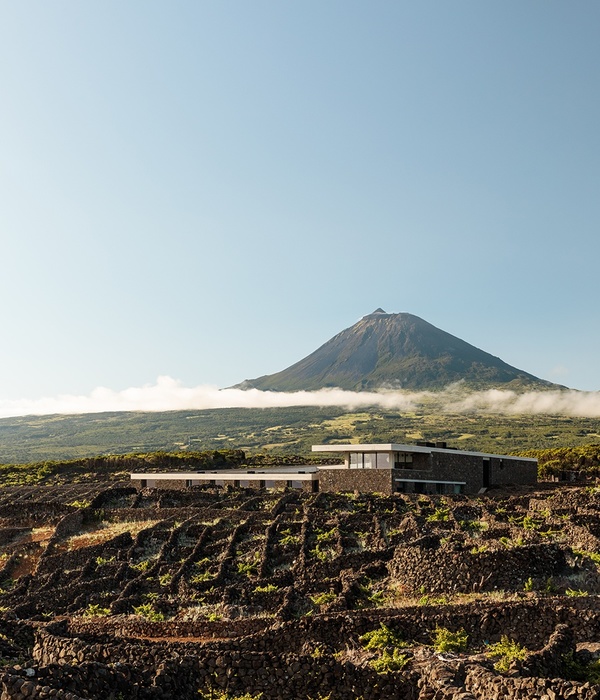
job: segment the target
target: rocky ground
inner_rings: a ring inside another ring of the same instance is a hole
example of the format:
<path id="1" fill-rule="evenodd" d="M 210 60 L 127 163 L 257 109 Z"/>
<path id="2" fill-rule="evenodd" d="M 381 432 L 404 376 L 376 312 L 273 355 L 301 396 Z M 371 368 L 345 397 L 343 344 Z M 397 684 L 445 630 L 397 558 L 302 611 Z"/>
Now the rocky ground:
<path id="1" fill-rule="evenodd" d="M 414 700 L 524 698 L 600 698 L 600 610 L 600 489 L 558 486 L 518 492 L 493 493 L 478 498 L 282 492 L 195 487 L 185 491 L 136 491 L 128 486 L 82 485 L 6 487 L 0 490 L 0 698 L 25 698 L 252 698 L 296 700 L 406 698 Z"/>

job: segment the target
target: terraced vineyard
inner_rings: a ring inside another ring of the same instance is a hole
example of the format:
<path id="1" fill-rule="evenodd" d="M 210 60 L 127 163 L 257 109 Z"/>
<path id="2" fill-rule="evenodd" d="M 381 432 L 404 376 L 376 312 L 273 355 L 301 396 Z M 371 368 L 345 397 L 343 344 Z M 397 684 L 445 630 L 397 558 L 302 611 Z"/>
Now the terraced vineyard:
<path id="1" fill-rule="evenodd" d="M 600 572 L 600 491 L 593 488 L 556 487 L 477 498 L 283 492 L 195 487 L 186 491 L 135 490 L 126 486 L 6 487 L 0 491 L 0 607 L 1 698 L 257 698 L 270 699 L 439 698 L 600 698 L 600 662 L 596 661 L 600 638 Z"/>

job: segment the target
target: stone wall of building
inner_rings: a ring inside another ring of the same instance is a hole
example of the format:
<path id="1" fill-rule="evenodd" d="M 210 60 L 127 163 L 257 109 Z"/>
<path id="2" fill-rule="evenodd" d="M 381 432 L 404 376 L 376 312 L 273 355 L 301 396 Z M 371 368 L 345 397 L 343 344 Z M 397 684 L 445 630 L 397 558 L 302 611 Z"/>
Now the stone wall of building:
<path id="1" fill-rule="evenodd" d="M 484 460 L 482 456 L 449 451 L 442 452 L 434 451 L 430 455 L 418 454 L 413 455 L 412 469 L 395 469 L 393 474 L 396 478 L 446 482 L 465 482 L 464 493 L 477 493 L 484 485 Z M 537 483 L 537 464 L 531 461 L 493 457 L 489 457 L 489 486 L 512 484 L 523 485 Z"/>
<path id="2" fill-rule="evenodd" d="M 496 486 L 510 484 L 524 485 L 537 483 L 537 473 L 538 467 L 537 462 L 515 459 L 505 459 L 491 458 L 491 485 Z"/>
<path id="3" fill-rule="evenodd" d="M 321 469 L 319 473 L 320 491 L 339 492 L 349 491 L 370 492 L 388 494 L 392 493 L 392 485 L 391 476 L 392 470 L 388 469 Z"/>
<path id="4" fill-rule="evenodd" d="M 292 472 L 290 479 L 284 480 L 275 480 L 269 479 L 267 473 L 264 480 L 250 480 L 244 479 L 244 474 L 240 474 L 238 479 L 217 478 L 220 476 L 215 474 L 215 481 L 218 481 L 222 488 L 231 487 L 251 489 L 257 490 L 266 487 L 265 482 L 272 484 L 269 488 L 278 490 L 282 490 L 286 488 L 296 488 L 303 491 L 309 492 L 313 491 L 313 481 L 299 481 L 299 485 L 292 486 L 292 482 L 296 481 Z M 197 487 L 204 487 L 217 486 L 208 481 L 188 486 L 185 479 L 158 479 L 153 482 L 152 488 L 156 488 L 164 490 L 182 490 Z M 130 483 L 137 489 L 148 488 L 148 483 L 144 484 L 142 480 L 134 479 Z M 240 481 L 247 485 L 241 486 Z M 147 482 L 153 480 L 144 480 Z"/>

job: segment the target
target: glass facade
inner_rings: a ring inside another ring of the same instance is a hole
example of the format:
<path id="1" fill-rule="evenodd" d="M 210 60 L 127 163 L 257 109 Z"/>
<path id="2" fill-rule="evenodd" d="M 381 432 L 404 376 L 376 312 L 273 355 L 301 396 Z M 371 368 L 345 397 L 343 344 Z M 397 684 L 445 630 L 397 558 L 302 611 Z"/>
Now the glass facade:
<path id="1" fill-rule="evenodd" d="M 349 455 L 349 467 L 352 469 L 373 469 L 390 468 L 390 454 L 386 452 L 351 452 Z"/>

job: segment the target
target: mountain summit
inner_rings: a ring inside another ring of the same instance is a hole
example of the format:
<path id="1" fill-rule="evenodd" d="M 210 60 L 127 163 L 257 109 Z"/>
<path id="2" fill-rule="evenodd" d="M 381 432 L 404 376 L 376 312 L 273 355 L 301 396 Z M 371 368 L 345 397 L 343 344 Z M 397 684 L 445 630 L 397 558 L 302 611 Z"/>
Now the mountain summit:
<path id="1" fill-rule="evenodd" d="M 328 387 L 336 387 L 353 391 L 382 389 L 439 390 L 461 379 L 467 387 L 478 389 L 496 387 L 520 389 L 525 388 L 551 388 L 557 386 L 511 366 L 499 359 L 409 313 L 388 313 L 379 308 L 335 336 L 308 356 L 282 371 L 243 382 L 236 388 L 281 391 L 316 390 Z"/>

